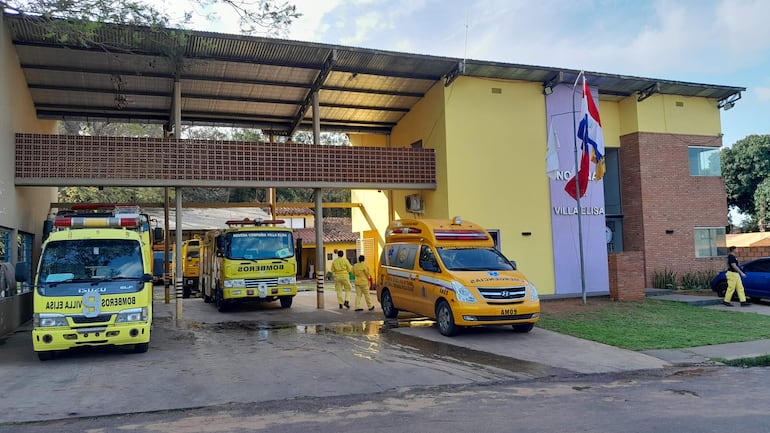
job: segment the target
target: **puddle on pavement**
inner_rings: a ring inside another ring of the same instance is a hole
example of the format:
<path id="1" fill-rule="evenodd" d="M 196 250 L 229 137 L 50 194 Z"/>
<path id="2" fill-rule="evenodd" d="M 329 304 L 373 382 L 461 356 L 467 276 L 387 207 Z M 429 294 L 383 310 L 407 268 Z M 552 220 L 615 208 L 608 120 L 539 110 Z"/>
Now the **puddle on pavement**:
<path id="1" fill-rule="evenodd" d="M 428 340 L 394 331 L 393 328 L 416 327 L 430 327 L 435 324 L 432 320 L 421 318 L 378 321 L 346 322 L 330 324 L 306 325 L 274 321 L 231 321 L 215 323 L 186 323 L 188 329 L 203 329 L 218 333 L 244 333 L 247 338 L 252 338 L 258 341 L 276 341 L 287 337 L 299 335 L 340 336 L 355 339 L 361 337 L 362 342 L 368 345 L 376 343 L 381 347 L 375 352 L 381 352 L 385 348 L 406 354 L 411 357 L 417 357 L 428 363 L 459 363 L 471 368 L 475 365 L 493 369 L 500 369 L 516 374 L 539 377 L 561 374 L 568 371 L 537 363 L 508 357 L 436 341 Z M 328 344 L 335 344 L 335 340 L 329 340 Z"/>

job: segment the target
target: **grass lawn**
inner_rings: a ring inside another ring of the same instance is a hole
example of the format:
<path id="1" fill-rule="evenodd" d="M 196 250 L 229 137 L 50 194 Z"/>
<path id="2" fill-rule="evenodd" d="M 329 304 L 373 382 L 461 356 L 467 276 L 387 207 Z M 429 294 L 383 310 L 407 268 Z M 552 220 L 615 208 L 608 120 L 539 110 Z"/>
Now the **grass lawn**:
<path id="1" fill-rule="evenodd" d="M 764 339 L 770 338 L 770 316 L 744 312 L 722 311 L 692 306 L 679 302 L 647 300 L 636 302 L 614 302 L 607 299 L 589 299 L 585 305 L 580 299 L 541 301 L 541 318 L 536 326 L 549 330 L 630 350 L 672 349 Z M 770 308 L 763 305 L 751 308 Z"/>

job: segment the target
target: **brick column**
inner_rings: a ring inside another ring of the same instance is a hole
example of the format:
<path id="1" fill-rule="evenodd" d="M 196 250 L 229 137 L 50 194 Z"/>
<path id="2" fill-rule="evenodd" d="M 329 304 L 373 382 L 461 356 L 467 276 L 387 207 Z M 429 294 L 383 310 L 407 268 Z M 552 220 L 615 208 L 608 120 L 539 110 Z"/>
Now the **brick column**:
<path id="1" fill-rule="evenodd" d="M 645 269 L 643 252 L 639 251 L 627 251 L 625 252 L 608 254 L 610 296 L 612 300 L 619 301 L 630 301 L 643 300 L 645 297 Z"/>

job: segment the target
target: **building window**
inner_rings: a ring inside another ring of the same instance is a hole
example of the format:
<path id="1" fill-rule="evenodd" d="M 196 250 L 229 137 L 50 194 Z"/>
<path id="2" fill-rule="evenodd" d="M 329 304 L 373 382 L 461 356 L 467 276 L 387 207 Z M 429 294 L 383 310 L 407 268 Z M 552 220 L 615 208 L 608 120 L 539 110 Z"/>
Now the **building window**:
<path id="1" fill-rule="evenodd" d="M 721 176 L 720 149 L 711 147 L 688 147 L 688 152 L 690 171 L 691 176 Z"/>
<path id="2" fill-rule="evenodd" d="M 695 257 L 697 258 L 718 257 L 727 256 L 726 239 L 726 232 L 724 227 L 707 227 L 705 228 L 695 228 L 694 234 L 695 242 Z"/>
<path id="3" fill-rule="evenodd" d="M 11 258 L 10 255 L 11 249 L 11 245 L 10 241 L 11 237 L 11 230 L 0 227 L 0 262 L 10 262 Z"/>

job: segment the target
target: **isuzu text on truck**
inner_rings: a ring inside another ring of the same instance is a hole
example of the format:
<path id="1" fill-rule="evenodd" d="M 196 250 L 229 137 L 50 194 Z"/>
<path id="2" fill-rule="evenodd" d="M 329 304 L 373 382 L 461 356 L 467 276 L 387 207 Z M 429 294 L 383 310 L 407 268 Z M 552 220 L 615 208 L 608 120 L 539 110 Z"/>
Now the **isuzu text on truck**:
<path id="1" fill-rule="evenodd" d="M 201 257 L 200 273 L 202 296 L 205 302 L 214 302 L 220 312 L 226 311 L 233 304 L 246 301 L 255 301 L 268 302 L 279 300 L 282 308 L 289 308 L 297 291 L 296 281 L 297 265 L 293 237 L 293 232 L 290 228 L 274 226 L 284 222 L 280 220 L 246 220 L 226 221 L 227 229 L 208 232 L 201 241 L 200 251 Z"/>
<path id="2" fill-rule="evenodd" d="M 148 351 L 152 318 L 152 259 L 150 226 L 146 215 L 141 214 L 137 206 L 114 206 L 106 211 L 104 206 L 86 205 L 58 213 L 53 222 L 53 231 L 45 239 L 34 283 L 33 318 L 34 325 L 32 333 L 33 347 L 41 360 L 51 359 L 57 351 L 86 346 L 101 346 L 105 345 L 132 346 L 134 351 L 139 353 Z"/>

